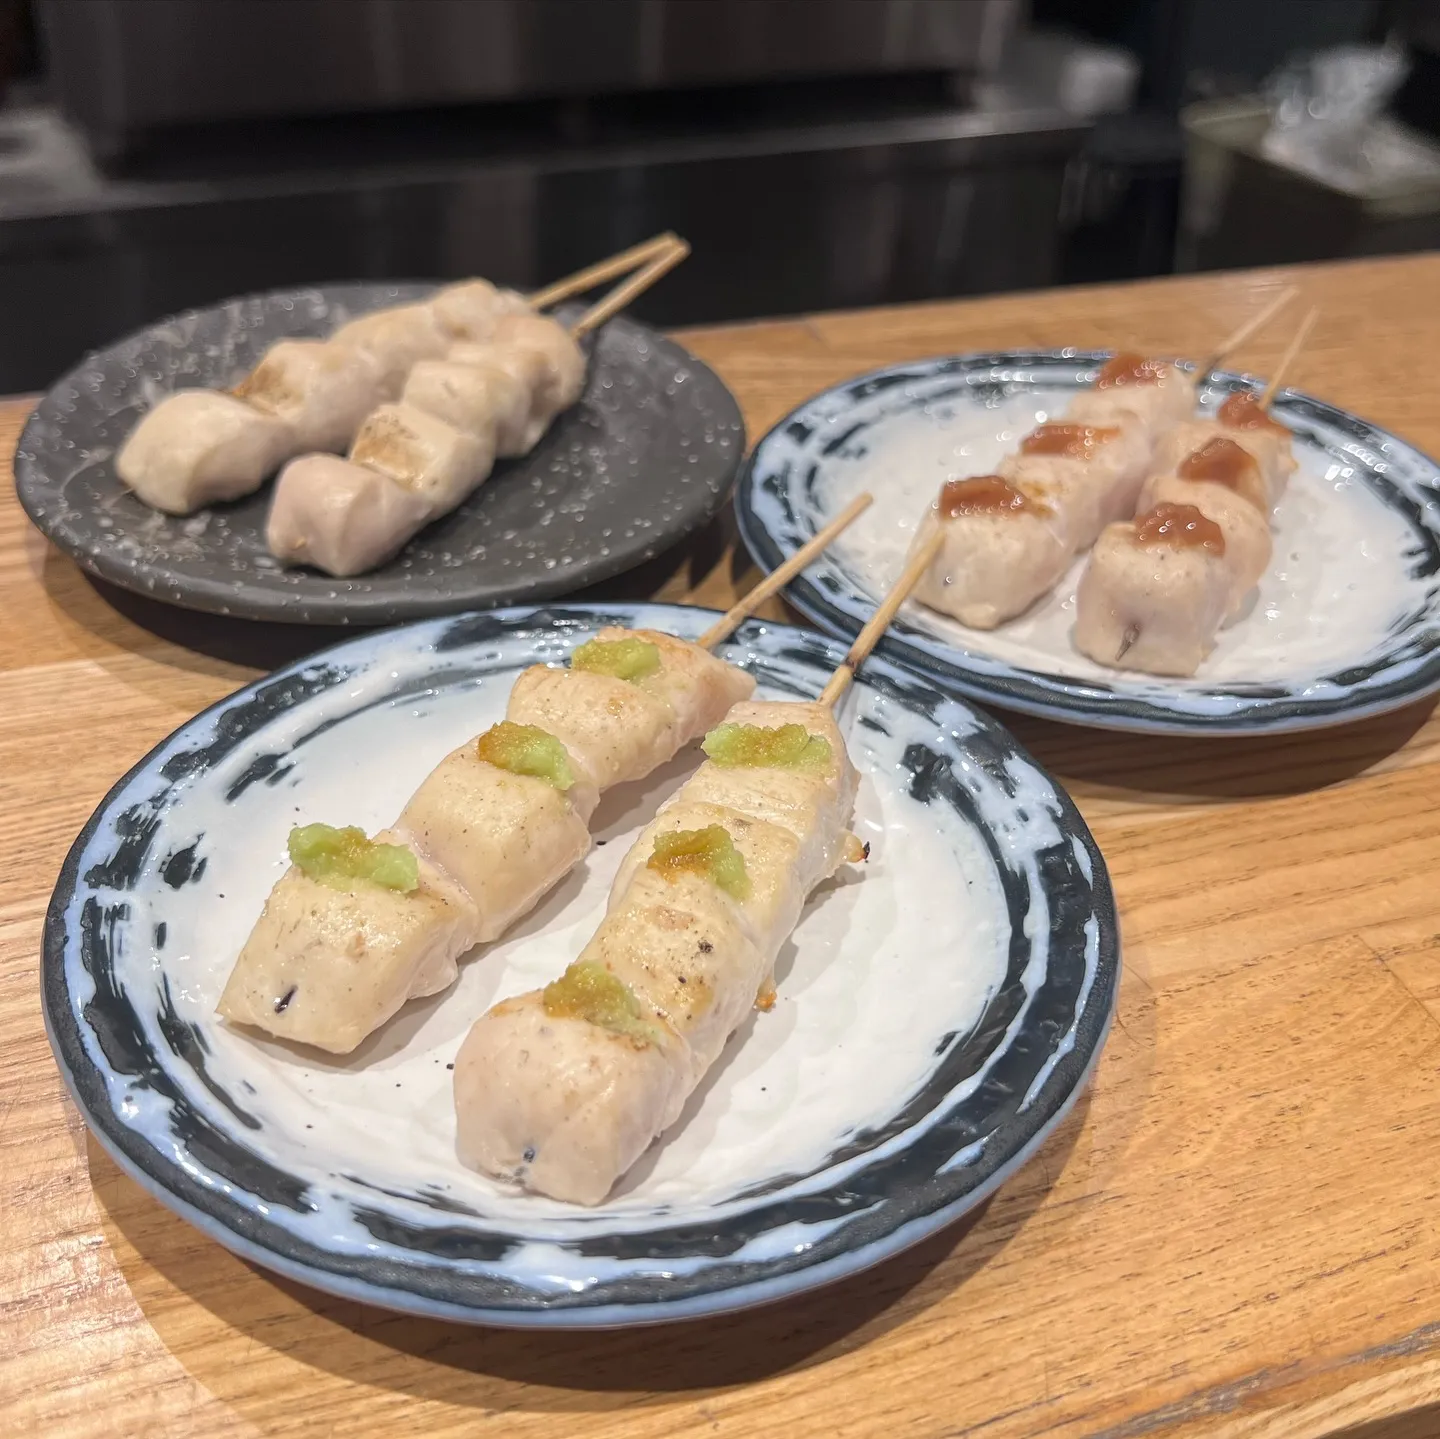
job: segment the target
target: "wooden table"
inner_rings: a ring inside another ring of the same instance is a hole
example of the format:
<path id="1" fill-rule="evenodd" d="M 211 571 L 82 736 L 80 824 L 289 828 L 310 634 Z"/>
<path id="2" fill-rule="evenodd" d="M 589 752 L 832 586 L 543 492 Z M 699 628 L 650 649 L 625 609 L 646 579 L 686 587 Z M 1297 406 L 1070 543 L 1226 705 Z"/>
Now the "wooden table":
<path id="1" fill-rule="evenodd" d="M 1119 1015 L 1090 1093 L 1037 1157 L 973 1220 L 870 1272 L 808 1298 L 739 1317 L 648 1332 L 570 1336 L 472 1330 L 373 1312 L 269 1277 L 199 1235 L 139 1191 L 94 1144 L 63 1092 L 41 1029 L 37 972 L 44 905 L 67 845 L 110 783 L 175 725 L 317 636 L 229 628 L 104 596 L 31 530 L 7 490 L 0 498 L 0 1200 L 0 1433 L 55 1436 L 330 1435 L 757 1436 L 1233 1436 L 1428 1439 L 1440 1432 L 1440 729 L 1430 703 L 1337 731 L 1271 741 L 1145 740 L 1016 719 L 1021 740 L 1070 787 L 1109 860 L 1124 917 L 1125 973 Z M 687 339 L 735 388 L 754 435 L 808 394 L 858 370 L 942 351 L 1064 344 L 1200 353 L 1277 288 L 1283 271 L 1009 297 L 692 333 Z M 1293 271 L 1324 314 L 1294 381 L 1439 453 L 1440 256 Z M 611 591 L 725 602 L 751 579 L 730 561 L 724 527 Z M 1264 373 L 1285 339 L 1277 332 L 1238 358 Z M 0 413 L 8 446 L 25 408 L 16 403 Z"/>

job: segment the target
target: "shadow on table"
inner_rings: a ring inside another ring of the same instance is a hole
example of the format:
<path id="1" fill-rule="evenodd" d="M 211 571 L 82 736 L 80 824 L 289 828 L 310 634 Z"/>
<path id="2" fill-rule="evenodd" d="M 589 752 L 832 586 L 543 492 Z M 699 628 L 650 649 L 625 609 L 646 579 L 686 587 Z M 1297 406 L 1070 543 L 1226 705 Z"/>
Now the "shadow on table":
<path id="1" fill-rule="evenodd" d="M 107 1155 L 89 1139 L 89 1168 L 112 1249 L 135 1299 L 166 1346 L 201 1384 L 233 1406 L 265 1411 L 274 1402 L 251 1367 L 236 1362 L 256 1344 L 349 1382 L 482 1409 L 612 1410 L 651 1394 L 676 1394 L 747 1384 L 852 1352 L 948 1297 L 1003 1250 L 1041 1204 L 1063 1168 L 1084 1125 L 1085 1098 L 1015 1182 L 955 1224 L 875 1268 L 800 1297 L 729 1316 L 626 1331 L 553 1332 L 478 1328 L 389 1314 L 278 1278 L 239 1260 L 173 1215 L 117 1170 Z M 199 1305 L 225 1328 L 221 1335 L 196 1312 Z M 174 1289 L 194 1302 L 177 1304 Z"/>
<path id="2" fill-rule="evenodd" d="M 101 637 L 123 644 L 126 621 L 155 637 L 212 659 L 268 671 L 368 631 L 365 627 L 326 626 L 261 622 L 188 610 L 133 593 L 78 571 L 71 561 L 50 548 L 41 575 L 50 600 L 76 624 Z M 602 602 L 655 596 L 678 599 L 725 561 L 736 534 L 729 509 L 676 546 L 640 566 L 608 580 L 541 603 Z M 726 568 L 743 572 L 748 562 L 742 551 Z"/>
<path id="3" fill-rule="evenodd" d="M 1328 1439 L 1433 1439 L 1440 1434 L 1440 1400 L 1403 1415 L 1366 1421 L 1333 1432 Z"/>
<path id="4" fill-rule="evenodd" d="M 1122 797 L 1139 804 L 1241 799 L 1302 793 L 1341 783 L 1376 767 L 1405 747 L 1427 724 L 1438 700 L 1431 696 L 1386 714 L 1336 727 L 1284 735 L 1222 738 L 1108 733 L 997 711 L 997 715 L 1040 762 L 1057 775 L 1078 798 L 1087 794 Z"/>

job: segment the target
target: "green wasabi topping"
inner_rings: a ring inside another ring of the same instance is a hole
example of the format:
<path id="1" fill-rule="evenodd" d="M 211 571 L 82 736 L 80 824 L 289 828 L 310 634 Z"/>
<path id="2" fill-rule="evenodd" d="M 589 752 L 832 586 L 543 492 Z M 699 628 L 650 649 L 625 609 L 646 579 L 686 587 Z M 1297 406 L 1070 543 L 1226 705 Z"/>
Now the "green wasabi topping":
<path id="1" fill-rule="evenodd" d="M 687 830 L 658 835 L 647 866 L 670 879 L 684 871 L 705 876 L 735 899 L 743 901 L 750 896 L 751 886 L 744 859 L 725 828 L 717 824 L 698 830 Z"/>
<path id="2" fill-rule="evenodd" d="M 418 861 L 412 851 L 404 846 L 371 841 L 359 827 L 336 828 L 321 822 L 291 829 L 286 846 L 292 863 L 311 879 L 338 889 L 347 889 L 357 881 L 404 893 L 413 892 L 419 885 Z"/>
<path id="3" fill-rule="evenodd" d="M 480 760 L 515 774 L 543 779 L 561 792 L 567 790 L 576 783 L 565 747 L 559 739 L 539 727 L 502 721 L 479 736 L 476 742 L 476 753 Z"/>
<path id="4" fill-rule="evenodd" d="M 570 660 L 570 668 L 608 675 L 624 681 L 636 682 L 657 672 L 662 664 L 659 647 L 650 642 L 633 637 L 615 641 L 590 641 L 574 650 Z"/>
<path id="5" fill-rule="evenodd" d="M 812 735 L 801 724 L 787 724 L 774 729 L 735 723 L 723 723 L 706 735 L 701 748 L 714 763 L 727 767 L 759 767 L 820 770 L 828 766 L 832 757 L 831 745 L 824 737 Z"/>
<path id="6" fill-rule="evenodd" d="M 659 1044 L 661 1029 L 644 1017 L 644 1010 L 633 990 L 601 964 L 591 961 L 576 961 L 569 966 L 561 978 L 545 987 L 542 1000 L 546 1013 L 553 1017 L 578 1018 L 647 1045 Z"/>

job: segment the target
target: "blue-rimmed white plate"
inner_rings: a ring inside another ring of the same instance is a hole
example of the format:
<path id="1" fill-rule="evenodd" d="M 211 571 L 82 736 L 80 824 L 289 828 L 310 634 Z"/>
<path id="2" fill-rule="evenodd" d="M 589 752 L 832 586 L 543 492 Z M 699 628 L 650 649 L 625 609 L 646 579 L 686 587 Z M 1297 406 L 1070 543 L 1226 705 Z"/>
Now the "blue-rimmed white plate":
<path id="1" fill-rule="evenodd" d="M 1066 721 L 1115 729 L 1224 735 L 1299 730 L 1382 713 L 1440 689 L 1440 466 L 1393 435 L 1306 394 L 1283 389 L 1271 412 L 1293 431 L 1298 468 L 1275 514 L 1275 556 L 1248 614 L 1226 630 L 1194 679 L 1171 679 L 1109 669 L 1078 653 L 1071 640 L 1075 592 L 1084 556 L 1048 598 L 996 631 L 980 632 L 911 602 L 881 644 L 888 656 L 980 701 Z M 947 478 L 987 473 L 1035 424 L 1060 416 L 1075 391 L 1091 382 L 1108 353 L 1067 350 L 962 355 L 897 366 L 850 381 L 808 400 L 757 444 L 737 485 L 736 507 L 744 540 L 761 567 L 771 570 L 802 545 L 857 493 L 869 489 L 878 502 L 786 591 L 795 606 L 830 634 L 854 636 L 900 569 L 920 516 Z M 1218 372 L 1201 388 L 1201 407 L 1214 409 L 1236 390 L 1261 388 L 1252 378 Z"/>
<path id="2" fill-rule="evenodd" d="M 596 815 L 591 858 L 506 938 L 471 955 L 452 991 L 412 1005 L 342 1060 L 229 1030 L 212 1013 L 226 974 L 284 861 L 288 827 L 304 819 L 382 827 L 446 751 L 501 717 L 514 675 L 532 662 L 557 659 L 604 624 L 651 625 L 694 637 L 714 618 L 700 609 L 639 605 L 502 611 L 427 622 L 354 640 L 253 684 L 182 727 L 117 784 L 74 844 L 57 885 L 44 932 L 43 1005 L 59 1068 L 101 1144 L 162 1203 L 245 1257 L 322 1289 L 407 1312 L 504 1325 L 613 1326 L 721 1312 L 797 1293 L 879 1261 L 971 1209 L 1032 1153 L 1073 1101 L 1096 1059 L 1117 998 L 1117 918 L 1103 859 L 1069 799 L 995 722 L 884 660 L 868 664 L 842 710 L 862 783 L 854 827 L 873 847 L 862 873 L 818 891 L 779 961 L 777 1006 L 746 1021 L 672 1130 L 593 1211 L 508 1191 L 457 1163 L 449 1067 L 471 1022 L 498 998 L 553 979 L 594 927 L 628 842 L 697 761 L 691 752 L 646 783 L 609 793 Z M 773 697 L 813 697 L 841 655 L 836 643 L 789 626 L 751 623 L 724 649 Z"/>

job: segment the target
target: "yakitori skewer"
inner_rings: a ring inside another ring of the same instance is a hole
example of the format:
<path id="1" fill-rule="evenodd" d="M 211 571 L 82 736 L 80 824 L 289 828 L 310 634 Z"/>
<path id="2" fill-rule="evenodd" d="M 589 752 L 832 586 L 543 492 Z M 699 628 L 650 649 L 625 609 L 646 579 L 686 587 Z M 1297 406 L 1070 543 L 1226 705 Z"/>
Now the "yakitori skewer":
<path id="1" fill-rule="evenodd" d="M 351 442 L 363 418 L 379 403 L 396 397 L 414 363 L 442 355 L 457 341 L 488 341 L 502 315 L 523 315 L 577 294 L 673 251 L 679 238 L 667 233 L 556 282 L 528 298 L 477 278 L 440 288 L 428 301 L 374 311 L 339 327 L 328 339 L 282 340 L 270 348 L 255 369 L 230 391 L 191 389 L 175 391 L 139 420 L 116 456 L 116 473 L 147 505 L 181 515 L 215 502 L 234 499 L 257 489 L 284 460 L 308 451 L 339 451 Z"/>
<path id="2" fill-rule="evenodd" d="M 677 239 L 566 328 L 550 317 L 526 313 L 500 317 L 484 344 L 468 341 L 452 346 L 443 359 L 424 359 L 412 366 L 399 401 L 378 406 L 361 424 L 347 459 L 325 454 L 307 454 L 287 464 L 277 483 L 265 534 L 271 552 L 286 562 L 309 564 L 340 578 L 362 573 L 391 558 L 420 528 L 451 511 L 489 477 L 496 458 L 527 453 L 559 413 L 576 402 L 584 386 L 587 363 L 578 338 L 603 324 L 690 253 L 688 245 Z"/>
<path id="3" fill-rule="evenodd" d="M 1289 302 L 1288 290 L 1225 339 L 1199 371 L 1187 371 L 1176 363 L 1129 354 L 1116 355 L 1101 368 L 1092 387 L 1075 395 L 1063 420 L 1039 426 L 1000 464 L 997 474 L 949 481 L 923 520 L 917 541 L 937 531 L 946 537 L 938 558 L 917 589 L 917 599 L 971 627 L 990 629 L 1024 612 L 1064 576 L 1075 555 L 1089 549 L 1106 525 L 1131 516 L 1158 446 L 1193 413 L 1196 382 Z"/>
<path id="4" fill-rule="evenodd" d="M 1171 676 L 1192 676 L 1215 645 L 1220 627 L 1242 614 L 1272 555 L 1270 519 L 1274 502 L 1294 466 L 1289 431 L 1269 417 L 1269 408 L 1318 316 L 1313 308 L 1305 317 L 1260 398 L 1231 396 L 1214 421 L 1188 423 L 1161 448 L 1170 463 L 1147 480 L 1135 519 L 1107 526 L 1095 545 L 1077 591 L 1075 643 L 1082 652 L 1104 664 Z"/>
<path id="5" fill-rule="evenodd" d="M 454 1076 L 458 1153 L 466 1164 L 550 1197 L 586 1204 L 601 1203 L 616 1181 L 671 1124 L 753 1004 L 766 1009 L 773 998 L 773 964 L 811 892 L 845 861 L 858 861 L 868 853 L 848 828 L 858 779 L 832 708 L 918 577 L 919 563 L 911 564 L 815 701 L 740 701 L 704 739 L 707 762 L 660 811 L 622 862 L 602 925 L 574 962 L 550 986 L 502 1001 L 477 1021 L 458 1052 Z"/>
<path id="6" fill-rule="evenodd" d="M 585 856 L 591 845 L 588 823 L 602 790 L 646 776 L 708 730 L 755 686 L 752 676 L 710 654 L 773 590 L 759 586 L 695 644 L 659 631 L 608 628 L 573 652 L 566 667 L 532 666 L 516 678 L 504 720 L 447 755 L 413 795 L 393 828 L 369 838 L 360 830 L 310 824 L 291 832 L 291 866 L 274 887 L 222 993 L 218 1011 L 227 1019 L 336 1053 L 347 1053 L 413 997 L 437 993 L 455 980 L 457 958 L 475 944 L 498 937 Z M 869 503 L 866 496 L 777 570 L 781 584 L 798 573 Z"/>

